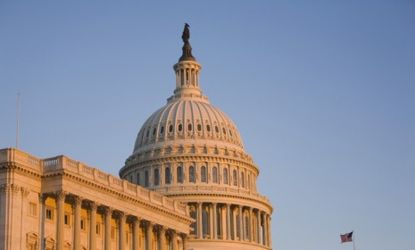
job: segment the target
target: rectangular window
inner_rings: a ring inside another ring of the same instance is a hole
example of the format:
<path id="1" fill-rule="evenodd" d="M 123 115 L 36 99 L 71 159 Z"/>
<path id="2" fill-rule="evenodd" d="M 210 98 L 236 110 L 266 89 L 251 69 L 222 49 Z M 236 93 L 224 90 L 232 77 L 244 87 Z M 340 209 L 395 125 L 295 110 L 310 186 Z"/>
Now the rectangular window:
<path id="1" fill-rule="evenodd" d="M 53 220 L 53 209 L 49 207 L 48 207 L 45 209 L 46 219 L 51 220 Z"/>
<path id="2" fill-rule="evenodd" d="M 64 224 L 69 226 L 70 224 L 70 215 L 69 214 L 65 214 L 64 217 Z"/>
<path id="3" fill-rule="evenodd" d="M 32 202 L 29 203 L 29 208 L 28 212 L 30 216 L 32 216 L 36 217 L 37 215 L 37 204 Z"/>
<path id="4" fill-rule="evenodd" d="M 96 224 L 96 234 L 99 235 L 100 235 L 101 229 L 100 224 Z"/>
<path id="5" fill-rule="evenodd" d="M 137 185 L 141 185 L 140 180 L 140 173 L 137 173 L 137 183 L 136 181 Z"/>

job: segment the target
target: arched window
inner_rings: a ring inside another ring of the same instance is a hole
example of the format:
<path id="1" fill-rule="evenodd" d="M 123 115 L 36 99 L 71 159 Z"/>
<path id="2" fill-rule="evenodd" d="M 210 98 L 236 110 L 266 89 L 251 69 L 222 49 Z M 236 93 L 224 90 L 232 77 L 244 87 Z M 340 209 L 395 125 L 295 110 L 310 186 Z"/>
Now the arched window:
<path id="1" fill-rule="evenodd" d="M 207 183 L 207 170 L 205 166 L 202 166 L 201 169 L 201 182 L 203 182 Z"/>
<path id="2" fill-rule="evenodd" d="M 164 126 L 161 126 L 160 129 L 160 134 L 163 134 L 164 132 Z"/>
<path id="3" fill-rule="evenodd" d="M 178 131 L 181 132 L 183 128 L 183 126 L 184 125 L 180 124 L 178 126 Z"/>
<path id="4" fill-rule="evenodd" d="M 153 183 L 154 181 L 154 185 L 159 185 L 160 176 L 159 175 L 159 169 L 157 168 L 155 169 L 154 170 L 154 178 Z"/>
<path id="5" fill-rule="evenodd" d="M 165 172 L 165 183 L 167 184 L 171 184 L 171 171 L 170 167 L 166 167 Z"/>
<path id="6" fill-rule="evenodd" d="M 184 178 L 183 177 L 183 168 L 182 166 L 178 166 L 177 169 L 177 182 L 179 183 L 183 183 Z"/>
<path id="7" fill-rule="evenodd" d="M 189 123 L 188 126 L 188 131 L 192 131 L 192 124 Z"/>
<path id="8" fill-rule="evenodd" d="M 247 178 L 248 184 L 248 189 L 251 189 L 251 176 L 252 175 L 248 174 L 248 180 Z"/>
<path id="9" fill-rule="evenodd" d="M 236 186 L 238 185 L 238 178 L 237 171 L 235 170 L 233 170 L 233 177 L 232 175 L 233 179 L 233 185 Z"/>
<path id="10" fill-rule="evenodd" d="M 225 184 L 229 184 L 228 179 L 228 170 L 229 169 L 225 168 L 223 170 L 223 183 Z"/>
<path id="11" fill-rule="evenodd" d="M 217 167 L 213 167 L 212 171 L 212 175 L 213 183 L 218 183 L 218 178 Z"/>
<path id="12" fill-rule="evenodd" d="M 241 185 L 244 189 L 245 185 L 245 175 L 242 171 L 241 176 Z"/>
<path id="13" fill-rule="evenodd" d="M 140 178 L 140 173 L 137 173 L 136 176 L 136 183 L 137 185 L 141 185 Z"/>
<path id="14" fill-rule="evenodd" d="M 195 177 L 195 168 L 192 166 L 190 166 L 189 169 L 189 182 L 194 183 L 196 182 Z"/>
<path id="15" fill-rule="evenodd" d="M 144 183 L 145 187 L 148 187 L 149 185 L 149 173 L 147 169 L 145 172 L 145 178 Z"/>
<path id="16" fill-rule="evenodd" d="M 173 132 L 173 125 L 170 124 L 169 127 L 169 133 Z"/>
<path id="17" fill-rule="evenodd" d="M 197 126 L 197 130 L 200 131 L 201 131 L 202 127 L 201 124 L 198 124 Z"/>

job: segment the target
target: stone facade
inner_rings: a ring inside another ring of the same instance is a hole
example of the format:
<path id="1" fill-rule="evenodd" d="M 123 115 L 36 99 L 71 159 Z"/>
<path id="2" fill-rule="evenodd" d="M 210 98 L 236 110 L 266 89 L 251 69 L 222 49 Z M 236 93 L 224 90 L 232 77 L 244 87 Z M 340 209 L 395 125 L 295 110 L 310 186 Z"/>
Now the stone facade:
<path id="1" fill-rule="evenodd" d="M 43 160 L 16 149 L 0 149 L 0 249 L 54 249 L 58 250 L 67 249 L 100 249 L 104 250 L 125 249 L 183 249 L 189 232 L 189 226 L 192 220 L 188 215 L 186 206 L 172 199 L 129 182 L 110 175 L 64 156 L 53 157 Z"/>

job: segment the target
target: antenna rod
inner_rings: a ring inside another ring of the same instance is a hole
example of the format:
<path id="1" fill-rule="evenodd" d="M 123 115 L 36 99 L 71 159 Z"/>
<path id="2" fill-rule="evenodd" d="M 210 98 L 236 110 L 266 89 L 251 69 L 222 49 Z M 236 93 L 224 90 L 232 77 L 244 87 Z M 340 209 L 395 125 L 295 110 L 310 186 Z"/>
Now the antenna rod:
<path id="1" fill-rule="evenodd" d="M 20 92 L 17 93 L 16 108 L 16 148 L 18 148 L 19 136 L 19 112 L 20 96 Z"/>

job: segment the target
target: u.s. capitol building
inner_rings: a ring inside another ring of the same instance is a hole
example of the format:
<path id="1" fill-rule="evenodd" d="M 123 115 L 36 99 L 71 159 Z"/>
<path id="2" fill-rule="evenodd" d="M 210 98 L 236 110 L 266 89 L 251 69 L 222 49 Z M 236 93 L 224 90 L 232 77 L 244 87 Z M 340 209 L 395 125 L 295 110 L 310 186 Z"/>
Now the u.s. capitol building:
<path id="1" fill-rule="evenodd" d="M 211 105 L 207 97 L 203 95 L 199 81 L 201 66 L 192 54 L 189 38 L 189 30 L 186 24 L 182 37 L 184 43 L 182 56 L 174 66 L 176 83 L 173 95 L 167 99 L 167 104 L 153 113 L 142 126 L 137 136 L 133 152 L 119 172 L 120 179 L 65 156 L 41 159 L 14 148 L 0 149 L 0 250 L 31 249 L 101 249 L 105 250 L 122 249 L 169 250 L 236 249 L 256 250 L 271 249 L 271 219 L 272 207 L 268 199 L 257 192 L 256 181 L 259 171 L 250 155 L 245 151 L 241 137 L 236 126 L 229 117 L 217 108 Z"/>

